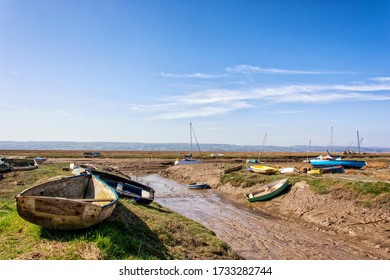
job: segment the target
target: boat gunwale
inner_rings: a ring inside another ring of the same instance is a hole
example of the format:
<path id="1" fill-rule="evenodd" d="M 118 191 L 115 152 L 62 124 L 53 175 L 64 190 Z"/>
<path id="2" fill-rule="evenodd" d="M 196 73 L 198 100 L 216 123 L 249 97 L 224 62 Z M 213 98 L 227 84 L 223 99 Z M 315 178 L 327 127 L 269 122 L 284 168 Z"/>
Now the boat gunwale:
<path id="1" fill-rule="evenodd" d="M 44 185 L 47 185 L 60 182 L 65 180 L 69 178 L 74 178 L 87 176 L 93 177 L 101 182 L 113 192 L 114 196 L 113 200 L 109 203 L 107 203 L 103 205 L 98 205 L 103 208 L 107 207 L 115 203 L 116 203 L 119 198 L 118 195 L 114 189 L 98 177 L 92 174 L 91 175 L 87 174 L 79 174 L 81 175 L 63 177 L 56 180 L 44 182 L 41 184 L 36 185 L 26 189 L 21 192 L 14 197 L 17 198 L 31 198 L 36 199 L 34 198 L 53 199 L 59 199 L 64 201 L 68 201 L 79 202 L 82 204 L 90 204 L 89 202 L 83 201 L 77 201 L 77 199 L 68 198 L 64 197 L 50 196 L 28 195 L 23 195 L 28 191 L 37 188 L 38 188 Z"/>

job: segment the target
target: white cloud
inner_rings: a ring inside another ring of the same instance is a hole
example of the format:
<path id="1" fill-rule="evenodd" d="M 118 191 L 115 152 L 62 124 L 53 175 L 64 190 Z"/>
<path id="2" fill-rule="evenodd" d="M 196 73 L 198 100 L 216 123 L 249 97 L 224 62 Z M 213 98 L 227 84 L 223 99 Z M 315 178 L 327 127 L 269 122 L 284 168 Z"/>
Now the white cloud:
<path id="1" fill-rule="evenodd" d="M 373 78 L 369 79 L 371 80 L 381 82 L 390 82 L 390 77 L 375 77 Z"/>
<path id="2" fill-rule="evenodd" d="M 332 72 L 324 72 L 312 70 L 292 70 L 288 69 L 272 68 L 264 68 L 264 67 L 241 64 L 242 65 L 238 65 L 231 67 L 227 67 L 225 70 L 230 73 L 252 74 L 282 74 L 303 75 L 313 75 L 328 74 Z"/>
<path id="3" fill-rule="evenodd" d="M 213 75 L 202 73 L 182 73 L 184 74 L 170 73 L 160 72 L 160 74 L 162 77 L 169 78 L 173 78 L 186 79 L 190 78 L 203 79 L 211 79 L 223 77 L 223 75 Z"/>
<path id="4" fill-rule="evenodd" d="M 371 79 L 368 83 L 364 82 L 349 84 L 326 85 L 318 84 L 294 84 L 283 86 L 274 86 L 251 88 L 241 90 L 221 89 L 209 89 L 176 96 L 167 97 L 164 102 L 146 105 L 132 105 L 130 109 L 140 112 L 151 113 L 153 119 L 174 119 L 211 116 L 226 114 L 230 112 L 248 108 L 255 108 L 260 101 L 263 106 L 273 103 L 320 104 L 325 104 L 349 102 L 390 101 L 390 83 L 385 83 L 386 79 Z M 285 111 L 280 113 L 288 114 L 299 113 L 303 111 Z"/>

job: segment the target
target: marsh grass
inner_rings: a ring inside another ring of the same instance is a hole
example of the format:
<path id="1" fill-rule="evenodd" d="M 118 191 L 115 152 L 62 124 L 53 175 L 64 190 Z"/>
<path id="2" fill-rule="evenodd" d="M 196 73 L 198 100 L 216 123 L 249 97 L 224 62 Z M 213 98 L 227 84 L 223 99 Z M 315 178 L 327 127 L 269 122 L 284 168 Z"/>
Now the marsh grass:
<path id="1" fill-rule="evenodd" d="M 94 259 L 117 260 L 131 259 L 148 260 L 159 259 L 163 260 L 176 259 L 241 259 L 226 244 L 218 239 L 213 232 L 198 223 L 186 218 L 155 203 L 146 206 L 137 204 L 131 200 L 120 198 L 112 215 L 101 223 L 87 229 L 70 231 L 50 230 L 30 223 L 22 219 L 17 213 L 14 196 L 21 191 L 47 179 L 58 176 L 70 176 L 69 171 L 63 171 L 62 167 L 68 167 L 64 164 L 43 164 L 36 170 L 6 174 L 5 178 L 0 183 L 0 260 L 13 259 L 77 260 L 82 259 L 90 260 Z"/>
<path id="2" fill-rule="evenodd" d="M 343 188 L 351 191 L 358 195 L 365 195 L 369 198 L 373 199 L 379 195 L 390 194 L 390 183 L 382 181 L 374 181 L 350 180 L 339 178 L 331 178 L 323 176 L 309 176 L 301 174 L 301 175 L 285 175 L 281 174 L 271 175 L 265 175 L 249 172 L 244 169 L 243 170 L 226 174 L 222 174 L 220 179 L 222 184 L 230 183 L 232 186 L 244 188 L 248 188 L 257 184 L 266 184 L 284 178 L 288 176 L 290 184 L 292 185 L 300 181 L 305 181 L 309 184 L 311 189 L 313 192 L 321 195 L 330 193 L 334 188 Z M 366 202 L 371 205 L 374 203 L 369 200 Z"/>

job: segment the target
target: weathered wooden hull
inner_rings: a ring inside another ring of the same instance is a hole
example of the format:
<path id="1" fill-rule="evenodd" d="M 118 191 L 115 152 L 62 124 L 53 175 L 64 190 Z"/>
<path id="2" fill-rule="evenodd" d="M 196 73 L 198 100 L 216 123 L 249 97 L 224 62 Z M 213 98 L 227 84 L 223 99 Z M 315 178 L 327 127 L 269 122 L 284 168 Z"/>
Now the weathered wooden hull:
<path id="1" fill-rule="evenodd" d="M 249 192 L 245 194 L 249 202 L 263 201 L 266 200 L 270 199 L 278 195 L 279 194 L 288 187 L 289 184 L 288 179 L 282 179 L 263 186 L 252 192 Z"/>
<path id="2" fill-rule="evenodd" d="M 26 171 L 33 170 L 38 168 L 38 164 L 37 163 L 34 159 L 18 158 L 6 158 L 5 161 L 7 163 L 11 166 L 12 171 Z"/>
<path id="3" fill-rule="evenodd" d="M 224 170 L 224 174 L 227 174 L 233 172 L 238 171 L 242 169 L 242 165 L 237 165 L 239 166 L 232 167 Z"/>
<path id="4" fill-rule="evenodd" d="M 114 190 L 95 176 L 86 174 L 77 176 L 67 177 L 37 185 L 22 192 L 16 196 L 17 211 L 22 218 L 30 222 L 46 228 L 52 229 L 71 230 L 87 228 L 101 222 L 111 215 L 115 207 L 118 197 Z"/>
<path id="5" fill-rule="evenodd" d="M 137 203 L 142 204 L 150 204 L 154 199 L 154 194 L 155 192 L 153 188 L 132 180 L 130 178 L 126 178 L 111 173 L 94 170 L 89 171 L 97 176 L 107 184 L 113 188 L 118 194 L 124 197 L 133 198 Z"/>

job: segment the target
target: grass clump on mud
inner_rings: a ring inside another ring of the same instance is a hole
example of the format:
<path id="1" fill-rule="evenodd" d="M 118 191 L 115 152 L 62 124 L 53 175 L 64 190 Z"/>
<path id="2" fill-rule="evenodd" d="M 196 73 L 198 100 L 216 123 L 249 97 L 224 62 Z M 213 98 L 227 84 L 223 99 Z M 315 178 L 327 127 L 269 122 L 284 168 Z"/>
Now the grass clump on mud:
<path id="1" fill-rule="evenodd" d="M 139 205 L 126 198 L 120 198 L 111 216 L 101 223 L 87 229 L 70 231 L 51 230 L 35 225 L 24 220 L 17 213 L 14 196 L 21 191 L 52 177 L 70 175 L 69 171 L 62 170 L 68 164 L 43 164 L 37 170 L 8 173 L 0 183 L 0 244 L 0 259 L 84 260 L 102 259 L 110 260 L 136 259 L 140 260 L 159 259 L 163 260 L 176 259 L 242 259 L 225 244 L 218 239 L 212 231 L 197 223 L 155 203 L 148 205 Z"/>
<path id="2" fill-rule="evenodd" d="M 390 183 L 383 181 L 369 181 L 338 178 L 334 178 L 326 176 L 309 176 L 302 174 L 295 174 L 287 175 L 283 174 L 269 175 L 265 175 L 249 172 L 245 169 L 240 171 L 221 175 L 220 180 L 222 184 L 230 183 L 232 186 L 242 188 L 248 188 L 258 184 L 266 184 L 284 178 L 288 176 L 290 185 L 293 185 L 300 181 L 306 181 L 309 185 L 312 191 L 317 194 L 322 195 L 331 193 L 334 189 L 343 189 L 347 192 L 351 193 L 353 198 L 359 197 L 365 200 L 367 205 L 374 205 L 379 196 L 390 201 Z"/>

